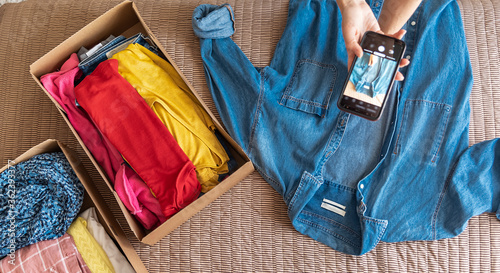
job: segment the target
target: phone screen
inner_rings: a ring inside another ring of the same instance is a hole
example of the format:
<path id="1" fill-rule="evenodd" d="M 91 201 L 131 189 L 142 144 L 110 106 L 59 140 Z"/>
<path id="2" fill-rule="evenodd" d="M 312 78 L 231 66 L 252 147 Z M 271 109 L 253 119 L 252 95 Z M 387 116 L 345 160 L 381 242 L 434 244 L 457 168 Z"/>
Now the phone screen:
<path id="1" fill-rule="evenodd" d="M 392 86 L 393 80 L 404 50 L 404 44 L 402 41 L 376 33 L 371 32 L 366 34 L 361 44 L 363 51 L 363 57 L 356 58 L 344 87 L 344 90 L 338 102 L 340 109 L 363 117 L 371 120 L 375 120 L 379 118 L 386 98 Z"/>

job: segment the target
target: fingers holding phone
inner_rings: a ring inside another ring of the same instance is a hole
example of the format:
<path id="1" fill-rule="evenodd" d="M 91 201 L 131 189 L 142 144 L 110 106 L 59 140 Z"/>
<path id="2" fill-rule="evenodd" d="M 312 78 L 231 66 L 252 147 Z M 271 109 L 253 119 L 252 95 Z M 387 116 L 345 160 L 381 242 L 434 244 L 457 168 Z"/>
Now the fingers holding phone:
<path id="1" fill-rule="evenodd" d="M 354 114 L 373 121 L 378 120 L 381 115 L 387 96 L 394 82 L 398 78 L 402 79 L 402 74 L 398 72 L 398 67 L 408 65 L 409 61 L 405 59 L 405 61 L 401 61 L 405 48 L 405 43 L 396 37 L 402 37 L 406 31 L 402 30 L 391 36 L 384 35 L 379 33 L 370 31 L 366 32 L 360 44 L 364 53 L 359 57 L 355 56 L 343 89 L 342 95 L 340 96 L 337 105 L 342 110 Z"/>

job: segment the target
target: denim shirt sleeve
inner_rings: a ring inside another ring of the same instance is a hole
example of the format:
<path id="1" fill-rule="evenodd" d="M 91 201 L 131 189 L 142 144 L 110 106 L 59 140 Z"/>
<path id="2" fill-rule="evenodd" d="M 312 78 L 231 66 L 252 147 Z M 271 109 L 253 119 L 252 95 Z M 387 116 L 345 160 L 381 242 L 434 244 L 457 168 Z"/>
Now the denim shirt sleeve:
<path id="1" fill-rule="evenodd" d="M 230 6 L 226 4 L 220 6 L 208 4 L 204 4 L 199 6 L 194 10 L 192 24 L 195 35 L 203 39 L 216 39 L 227 38 L 233 35 L 234 31 L 234 15 Z"/>
<path id="2" fill-rule="evenodd" d="M 476 144 L 467 149 L 460 157 L 449 176 L 442 191 L 439 196 L 439 200 L 433 218 L 433 231 L 434 239 L 447 238 L 453 237 L 459 234 L 466 228 L 468 220 L 472 217 L 486 212 L 495 213 L 497 218 L 500 219 L 500 182 L 500 171 L 497 166 L 500 166 L 500 144 L 499 139 L 494 139 Z"/>
<path id="3" fill-rule="evenodd" d="M 238 46 L 234 42 L 231 38 L 235 30 L 234 23 L 234 14 L 230 4 L 218 5 L 202 4 L 194 9 L 192 19 L 194 34 L 200 38 L 200 46 L 206 79 L 210 90 L 219 90 L 213 93 L 214 102 L 219 112 L 221 118 L 231 136 L 244 150 L 248 154 L 253 121 L 257 108 L 261 83 L 261 72 L 255 68 Z M 254 113 L 245 121 L 237 121 L 233 118 L 241 113 Z M 237 63 L 237 66 L 229 66 L 228 63 Z M 227 75 L 221 79 L 220 75 Z M 241 93 L 236 94 L 235 90 Z"/>

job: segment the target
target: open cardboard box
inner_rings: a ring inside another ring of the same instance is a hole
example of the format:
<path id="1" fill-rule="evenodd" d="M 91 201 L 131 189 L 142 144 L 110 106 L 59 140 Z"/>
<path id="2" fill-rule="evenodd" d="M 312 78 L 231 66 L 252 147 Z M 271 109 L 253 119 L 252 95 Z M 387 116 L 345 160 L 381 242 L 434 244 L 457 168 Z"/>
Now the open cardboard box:
<path id="1" fill-rule="evenodd" d="M 229 136 L 199 96 L 147 26 L 139 14 L 135 4 L 130 1 L 124 1 L 107 12 L 89 24 L 35 62 L 30 67 L 30 72 L 32 76 L 56 106 L 77 139 L 95 166 L 114 195 L 131 229 L 141 242 L 152 245 L 168 234 L 212 202 L 255 170 L 249 159 L 238 145 Z M 117 195 L 103 170 L 97 163 L 90 152 L 85 146 L 78 134 L 74 129 L 60 106 L 45 89 L 40 81 L 40 77 L 45 74 L 56 71 L 69 57 L 72 53 L 76 52 L 83 46 L 89 48 L 105 39 L 110 35 L 129 37 L 139 32 L 141 32 L 149 37 L 157 46 L 161 55 L 169 61 L 181 76 L 195 96 L 196 96 L 213 120 L 218 130 L 229 143 L 231 152 L 238 164 L 236 171 L 211 190 L 173 216 L 160 226 L 152 231 L 145 230 L 123 204 Z"/>
<path id="2" fill-rule="evenodd" d="M 120 226 L 107 207 L 104 200 L 99 193 L 83 166 L 80 159 L 76 155 L 75 153 L 62 143 L 56 140 L 49 139 L 33 147 L 18 157 L 12 162 L 0 169 L 0 173 L 6 170 L 11 166 L 27 160 L 38 154 L 54 152 L 63 152 L 85 189 L 85 194 L 83 203 L 80 212 L 82 212 L 91 207 L 95 207 L 100 222 L 107 232 L 118 244 L 118 248 L 124 253 L 136 271 L 140 273 L 144 272 L 148 272 L 141 260 L 127 238 Z"/>

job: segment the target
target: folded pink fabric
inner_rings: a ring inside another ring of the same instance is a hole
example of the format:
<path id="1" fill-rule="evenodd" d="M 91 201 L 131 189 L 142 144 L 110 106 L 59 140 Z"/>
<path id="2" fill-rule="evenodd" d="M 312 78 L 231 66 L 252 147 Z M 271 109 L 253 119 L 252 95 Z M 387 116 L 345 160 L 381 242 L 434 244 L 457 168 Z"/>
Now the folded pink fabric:
<path id="1" fill-rule="evenodd" d="M 73 239 L 70 235 L 66 233 L 60 238 L 38 242 L 32 245 L 27 246 L 16 251 L 11 257 L 10 255 L 0 261 L 0 272 L 7 273 L 16 273 L 47 272 L 63 272 L 86 273 L 91 273 L 91 272 L 77 249 Z"/>
<path id="2" fill-rule="evenodd" d="M 41 81 L 45 88 L 64 110 L 72 125 L 78 133 L 80 137 L 101 167 L 102 167 L 110 180 L 114 185 L 115 190 L 117 194 L 127 208 L 146 229 L 152 229 L 167 220 L 163 214 L 159 202 L 152 194 L 147 186 L 137 174 L 126 165 L 121 155 L 105 136 L 103 136 L 86 112 L 82 109 L 77 107 L 75 102 L 74 81 L 79 73 L 78 65 L 79 61 L 76 54 L 72 54 L 69 59 L 65 62 L 59 71 L 47 74 L 41 77 Z"/>
<path id="3" fill-rule="evenodd" d="M 126 207 L 130 210 L 132 214 L 141 216 L 140 220 L 147 229 L 155 228 L 160 224 L 166 221 L 167 218 L 164 216 L 159 202 L 153 195 L 150 189 L 138 175 L 128 166 L 124 162 L 116 174 L 115 183 L 115 190 Z M 144 223 L 143 222 L 151 219 L 151 223 Z M 146 227 L 146 224 L 151 228 Z M 152 223 L 154 219 L 155 223 Z"/>
<path id="4" fill-rule="evenodd" d="M 103 62 L 75 88 L 75 94 L 80 105 L 84 108 L 101 131 L 125 158 L 130 165 L 151 189 L 159 201 L 166 218 L 171 216 L 198 198 L 201 188 L 196 176 L 195 167 L 181 148 L 167 128 L 149 107 L 144 100 L 132 86 L 118 72 L 118 60 L 111 59 Z"/>

